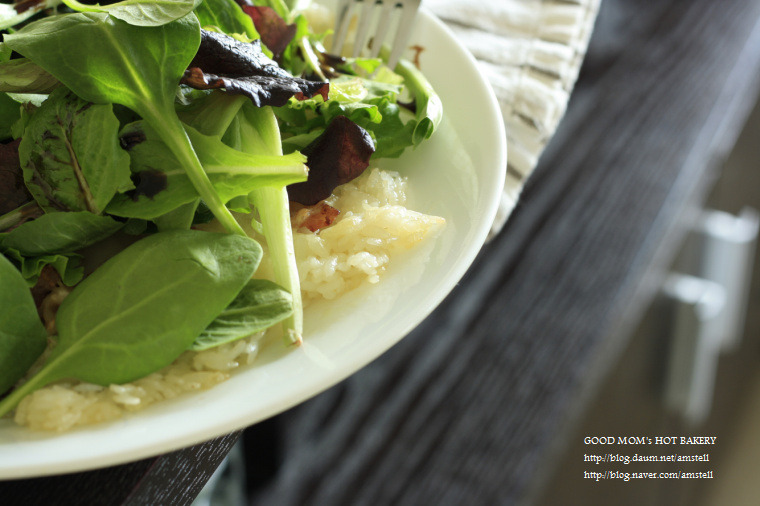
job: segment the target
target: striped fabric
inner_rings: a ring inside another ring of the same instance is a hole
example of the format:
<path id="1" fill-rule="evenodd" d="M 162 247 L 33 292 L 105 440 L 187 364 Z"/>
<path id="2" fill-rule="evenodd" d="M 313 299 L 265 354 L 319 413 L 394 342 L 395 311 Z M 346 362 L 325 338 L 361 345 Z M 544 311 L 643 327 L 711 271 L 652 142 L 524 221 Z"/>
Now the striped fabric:
<path id="1" fill-rule="evenodd" d="M 581 65 L 601 0 L 424 0 L 423 5 L 443 20 L 476 58 L 495 91 L 505 122 L 508 140 L 508 160 L 507 175 L 501 205 L 491 232 L 491 237 L 500 231 L 517 201 L 525 181 L 534 169 L 544 148 L 554 133 L 564 113 Z"/>

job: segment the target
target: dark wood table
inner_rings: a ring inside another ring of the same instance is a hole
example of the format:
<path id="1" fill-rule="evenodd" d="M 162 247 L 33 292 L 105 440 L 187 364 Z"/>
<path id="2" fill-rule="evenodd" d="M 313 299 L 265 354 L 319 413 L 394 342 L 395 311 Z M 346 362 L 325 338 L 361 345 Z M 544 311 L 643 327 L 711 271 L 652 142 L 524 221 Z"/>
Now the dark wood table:
<path id="1" fill-rule="evenodd" d="M 685 234 L 684 212 L 703 200 L 760 91 L 760 3 L 755 0 L 604 0 L 591 45 L 565 119 L 541 160 L 505 230 L 485 247 L 460 285 L 431 316 L 397 346 L 357 374 L 306 403 L 244 431 L 251 504 L 283 505 L 430 504 L 509 504 L 528 499 L 551 470 L 550 458 L 582 415 L 589 399 L 617 362 L 633 327 L 659 288 L 659 280 Z M 126 465 L 61 477 L 0 482 L 0 504 L 190 504 L 241 434 L 233 434 L 188 449 Z"/>

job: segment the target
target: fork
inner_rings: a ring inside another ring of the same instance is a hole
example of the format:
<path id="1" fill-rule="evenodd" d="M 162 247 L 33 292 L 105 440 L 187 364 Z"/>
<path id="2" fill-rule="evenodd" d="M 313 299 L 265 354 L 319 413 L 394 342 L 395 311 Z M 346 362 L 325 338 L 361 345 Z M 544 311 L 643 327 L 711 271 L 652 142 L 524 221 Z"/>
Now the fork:
<path id="1" fill-rule="evenodd" d="M 358 17 L 351 57 L 359 57 L 364 50 L 367 39 L 370 38 L 369 57 L 374 58 L 379 55 L 392 23 L 395 21 L 396 29 L 387 63 L 390 68 L 394 68 L 407 44 L 421 0 L 339 0 L 331 53 L 341 54 L 352 18 L 358 12 Z M 369 37 L 373 29 L 373 35 Z"/>

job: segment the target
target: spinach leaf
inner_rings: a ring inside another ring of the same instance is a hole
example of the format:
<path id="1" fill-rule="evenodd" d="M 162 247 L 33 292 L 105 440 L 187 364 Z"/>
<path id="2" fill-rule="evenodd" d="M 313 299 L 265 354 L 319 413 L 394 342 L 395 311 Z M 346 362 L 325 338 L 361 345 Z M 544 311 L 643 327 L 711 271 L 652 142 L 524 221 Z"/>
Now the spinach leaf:
<path id="1" fill-rule="evenodd" d="M 123 138 L 140 139 L 129 147 L 133 170 L 137 183 L 135 191 L 116 196 L 107 208 L 107 212 L 118 216 L 148 219 L 153 219 L 196 199 L 199 195 L 180 163 L 165 146 L 156 132 L 146 124 L 138 122 L 127 127 L 122 133 Z M 220 199 L 225 202 L 239 195 L 246 195 L 256 187 L 288 184 L 305 180 L 307 176 L 305 157 L 298 153 L 287 155 L 258 155 L 242 152 L 225 145 L 218 137 L 203 135 L 187 125 L 185 128 L 213 186 Z"/>
<path id="2" fill-rule="evenodd" d="M 264 330 L 292 314 L 292 297 L 288 292 L 271 281 L 260 279 L 253 279 L 248 282 L 235 299 L 201 334 L 192 345 L 191 350 L 204 350 L 248 336 Z"/>
<path id="3" fill-rule="evenodd" d="M 45 349 L 47 341 L 47 334 L 40 320 L 32 297 L 29 288 L 19 272 L 6 258 L 0 255 L 0 308 L 0 374 L 0 394 L 4 393 L 17 381 L 21 378 Z"/>
<path id="4" fill-rule="evenodd" d="M 28 121 L 19 149 L 19 154 L 27 187 L 41 207 L 46 210 L 79 211 L 88 211 L 99 214 L 115 194 L 132 187 L 129 168 L 129 156 L 120 146 L 118 136 L 119 122 L 113 112 L 112 104 L 96 105 L 83 101 L 64 88 L 52 93 Z"/>
<path id="5" fill-rule="evenodd" d="M 160 231 L 181 230 L 186 230 L 191 228 L 194 220 L 196 211 L 200 203 L 200 199 L 197 198 L 189 203 L 184 204 L 169 212 L 152 220 Z"/>
<path id="6" fill-rule="evenodd" d="M 57 314 L 58 343 L 41 370 L 24 384 L 0 402 L 0 416 L 11 410 L 27 394 L 55 380 L 66 378 L 74 378 L 103 385 L 128 382 L 147 375 L 167 365 L 191 346 L 195 339 L 234 299 L 256 270 L 262 254 L 261 247 L 253 240 L 242 236 L 207 233 L 191 230 L 159 233 L 142 239 L 110 259 L 79 285 L 64 301 Z"/>
<path id="7" fill-rule="evenodd" d="M 59 81 L 41 67 L 33 62 L 25 58 L 20 58 L 0 63 L 0 92 L 47 94 L 60 85 Z"/>
<path id="8" fill-rule="evenodd" d="M 33 22 L 17 32 L 5 36 L 5 44 L 41 66 L 60 80 L 71 90 L 85 100 L 97 103 L 117 103 L 132 109 L 154 128 L 181 164 L 199 194 L 226 230 L 242 235 L 246 234 L 216 194 L 174 110 L 174 98 L 180 78 L 200 46 L 200 28 L 194 13 L 159 27 L 137 27 L 99 13 L 79 13 L 48 18 Z"/>
<path id="9" fill-rule="evenodd" d="M 83 4 L 75 0 L 63 0 L 64 4 L 74 10 L 82 12 L 104 12 L 131 25 L 151 27 L 164 25 L 188 14 L 196 8 L 203 0 L 125 0 L 105 5 L 95 4 Z"/>
<path id="10" fill-rule="evenodd" d="M 13 249 L 25 256 L 38 256 L 51 254 L 72 252 L 95 243 L 111 235 L 121 228 L 123 224 L 109 217 L 95 215 L 85 211 L 80 212 L 58 212 L 46 213 L 38 218 L 22 224 L 9 232 L 0 233 L 0 251 Z"/>

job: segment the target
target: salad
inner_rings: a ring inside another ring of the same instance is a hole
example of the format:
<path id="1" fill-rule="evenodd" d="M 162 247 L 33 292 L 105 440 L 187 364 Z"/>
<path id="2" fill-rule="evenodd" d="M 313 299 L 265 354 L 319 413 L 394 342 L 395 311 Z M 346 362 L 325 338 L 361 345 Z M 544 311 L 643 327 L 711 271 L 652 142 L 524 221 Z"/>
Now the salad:
<path id="1" fill-rule="evenodd" d="M 403 60 L 392 71 L 379 59 L 347 58 L 329 54 L 323 46 L 330 30 L 315 30 L 308 17 L 311 6 L 272 0 L 251 3 L 232 0 L 126 0 L 105 5 L 48 0 L 0 5 L 0 152 L 0 393 L 0 417 L 12 412 L 26 396 L 54 382 L 71 379 L 102 386 L 126 384 L 165 368 L 188 350 L 214 350 L 276 327 L 290 346 L 303 340 L 303 302 L 293 229 L 306 230 L 309 242 L 327 234 L 341 212 L 341 188 L 386 178 L 366 170 L 375 159 L 398 156 L 432 136 L 442 117 L 440 99 L 415 64 Z M 262 277 L 262 258 L 269 272 Z"/>

